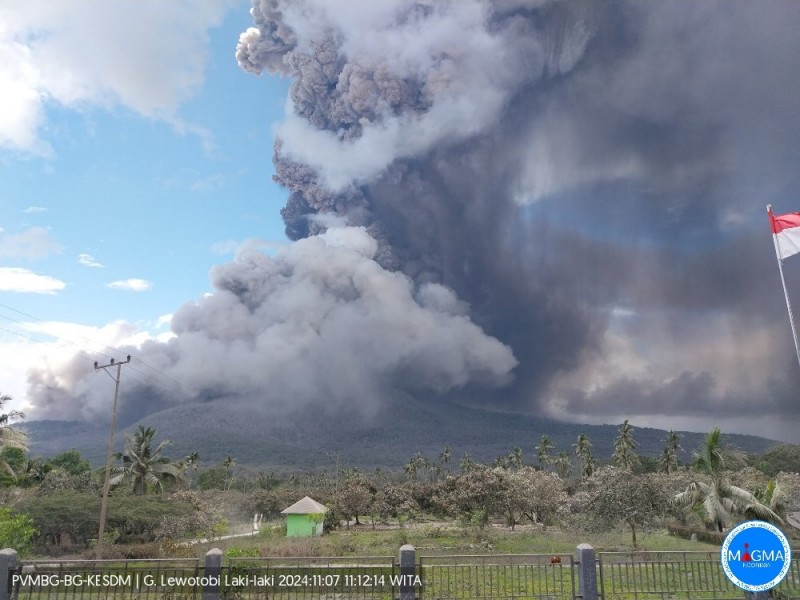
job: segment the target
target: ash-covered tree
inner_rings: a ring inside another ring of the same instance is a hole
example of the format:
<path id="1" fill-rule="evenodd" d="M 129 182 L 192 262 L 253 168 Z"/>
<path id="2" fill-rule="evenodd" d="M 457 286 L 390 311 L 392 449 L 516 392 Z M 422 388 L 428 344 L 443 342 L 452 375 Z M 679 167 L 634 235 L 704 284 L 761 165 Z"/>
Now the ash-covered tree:
<path id="1" fill-rule="evenodd" d="M 199 453 L 195 451 L 187 455 L 179 464 L 179 466 L 182 472 L 187 479 L 187 486 L 191 487 L 196 476 L 200 458 Z"/>
<path id="2" fill-rule="evenodd" d="M 538 460 L 542 468 L 545 469 L 554 461 L 551 455 L 555 447 L 553 443 L 547 435 L 542 435 L 539 445 L 535 448 Z"/>
<path id="3" fill-rule="evenodd" d="M 668 474 L 674 472 L 678 467 L 678 456 L 681 450 L 680 441 L 681 436 L 673 430 L 670 430 L 667 435 L 664 441 L 664 446 L 657 460 L 661 471 Z"/>
<path id="4" fill-rule="evenodd" d="M 775 479 L 769 482 L 757 496 L 762 503 L 784 518 L 790 513 L 796 512 L 800 511 L 800 474 L 780 472 Z"/>
<path id="5" fill-rule="evenodd" d="M 452 450 L 450 446 L 446 446 L 443 450 L 439 457 L 442 465 L 447 466 L 451 462 L 453 454 L 452 455 Z"/>
<path id="6" fill-rule="evenodd" d="M 507 472 L 501 468 L 492 468 L 481 465 L 477 465 L 456 477 L 449 477 L 445 480 L 440 482 L 433 494 L 433 502 L 440 511 L 452 516 L 456 516 L 467 522 L 477 524 L 481 529 L 487 525 L 491 516 L 503 513 L 504 505 L 509 490 L 509 480 L 503 475 Z"/>
<path id="7" fill-rule="evenodd" d="M 572 472 L 573 468 L 573 463 L 569 454 L 565 451 L 561 451 L 553 461 L 553 465 L 557 473 L 562 480 L 568 478 Z"/>
<path id="8" fill-rule="evenodd" d="M 377 491 L 372 504 L 373 526 L 376 518 L 384 522 L 391 518 L 402 520 L 413 518 L 415 514 L 419 512 L 419 506 L 411 492 L 406 486 L 390 484 L 386 484 Z"/>
<path id="9" fill-rule="evenodd" d="M 506 481 L 506 488 L 502 504 L 502 511 L 508 524 L 513 530 L 522 518 L 528 518 L 531 522 L 547 524 L 553 521 L 559 508 L 566 499 L 563 481 L 555 473 L 548 473 L 529 466 L 525 466 L 517 470 L 509 471 L 503 471 L 502 475 Z"/>
<path id="10" fill-rule="evenodd" d="M 517 469 L 521 468 L 523 464 L 523 450 L 519 447 L 515 447 L 509 455 L 509 459 L 511 466 Z"/>
<path id="11" fill-rule="evenodd" d="M 618 431 L 619 434 L 614 442 L 614 447 L 613 458 L 616 465 L 626 471 L 633 472 L 635 468 L 639 466 L 640 462 L 639 458 L 635 450 L 637 445 L 633 437 L 634 428 L 629 423 L 626 419 Z"/>
<path id="12" fill-rule="evenodd" d="M 623 468 L 612 466 L 608 466 L 599 469 L 593 474 L 589 482 L 592 490 L 588 508 L 588 514 L 593 524 L 600 529 L 609 529 L 623 522 L 631 531 L 633 548 L 637 546 L 636 530 L 654 523 L 663 515 L 667 507 L 669 499 L 662 486 L 658 484 L 650 474 L 636 475 Z"/>
<path id="13" fill-rule="evenodd" d="M 796 444 L 782 444 L 767 451 L 757 459 L 757 467 L 766 474 L 775 477 L 779 472 L 792 473 L 800 473 L 800 445 Z"/>
<path id="14" fill-rule="evenodd" d="M 236 464 L 235 459 L 232 455 L 228 454 L 222 461 L 222 465 L 225 470 L 226 475 L 225 480 L 226 480 L 225 487 L 226 490 L 230 489 L 234 479 L 233 469 Z"/>
<path id="15" fill-rule="evenodd" d="M 589 477 L 592 475 L 596 467 L 596 463 L 591 451 L 592 445 L 589 439 L 585 434 L 581 433 L 578 437 L 576 442 L 573 446 L 574 452 L 580 463 L 581 467 L 581 474 L 584 478 Z"/>
<path id="16" fill-rule="evenodd" d="M 471 470 L 475 468 L 477 464 L 471 457 L 469 453 L 465 451 L 462 457 L 459 462 L 459 468 L 462 472 L 466 472 Z"/>
<path id="17" fill-rule="evenodd" d="M 423 456 L 419 451 L 404 466 L 404 472 L 410 480 L 416 480 L 420 470 L 426 468 L 427 463 L 429 462 L 427 458 Z"/>
<path id="18" fill-rule="evenodd" d="M 703 443 L 695 452 L 693 466 L 695 478 L 684 491 L 674 496 L 673 500 L 678 506 L 696 509 L 700 511 L 707 526 L 721 532 L 729 525 L 734 515 L 747 516 L 783 524 L 781 517 L 763 503 L 752 493 L 731 483 L 729 475 L 729 468 L 741 468 L 745 466 L 745 457 L 741 451 L 724 443 L 720 429 L 716 428 L 705 436 Z"/>
<path id="19" fill-rule="evenodd" d="M 342 517 L 346 519 L 348 527 L 350 519 L 355 519 L 355 524 L 360 526 L 359 516 L 371 514 L 371 507 L 376 491 L 375 487 L 366 476 L 357 470 L 353 470 L 346 474 L 335 495 L 336 499 L 335 504 Z"/>

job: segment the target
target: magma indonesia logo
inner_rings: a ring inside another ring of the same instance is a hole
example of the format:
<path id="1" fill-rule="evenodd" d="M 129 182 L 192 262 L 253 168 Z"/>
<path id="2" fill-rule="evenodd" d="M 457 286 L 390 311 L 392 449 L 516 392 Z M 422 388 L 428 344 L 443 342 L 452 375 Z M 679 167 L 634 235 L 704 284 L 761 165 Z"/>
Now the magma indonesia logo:
<path id="1" fill-rule="evenodd" d="M 761 521 L 749 521 L 739 525 L 731 530 L 724 540 L 721 551 L 721 562 L 726 575 L 733 584 L 747 591 L 754 592 L 765 591 L 777 586 L 786 576 L 791 566 L 791 549 L 787 538 L 778 528 L 769 523 Z"/>

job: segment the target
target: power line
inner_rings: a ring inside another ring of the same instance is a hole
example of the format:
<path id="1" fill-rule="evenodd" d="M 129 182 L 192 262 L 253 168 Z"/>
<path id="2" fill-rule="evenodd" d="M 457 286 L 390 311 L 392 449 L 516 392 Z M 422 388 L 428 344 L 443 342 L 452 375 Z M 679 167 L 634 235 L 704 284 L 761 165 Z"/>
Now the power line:
<path id="1" fill-rule="evenodd" d="M 47 341 L 30 337 L 30 336 L 0 326 L 0 330 L 2 330 L 37 343 L 43 344 Z M 77 351 L 72 353 L 72 355 L 87 359 L 94 362 L 94 358 L 81 349 Z"/>
<path id="2" fill-rule="evenodd" d="M 133 379 L 146 386 L 156 385 L 161 387 L 165 390 L 174 393 L 188 393 L 189 391 L 183 386 L 179 387 L 169 386 L 164 382 L 147 378 L 147 375 L 141 371 L 132 366 L 129 368 L 144 377 L 138 377 L 130 373 L 130 375 Z M 13 330 L 0 326 L 0 330 L 4 331 L 39 344 L 43 344 L 48 343 L 44 340 L 35 338 Z M 67 356 L 76 356 L 92 362 L 96 362 L 96 357 L 89 354 L 84 350 L 80 349 L 71 353 Z"/>
<path id="3" fill-rule="evenodd" d="M 3 303 L 0 303 L 0 307 L 5 308 L 23 316 L 45 324 L 49 322 L 29 314 Z M 96 340 L 93 340 L 80 334 L 76 334 L 85 340 L 109 350 L 120 354 L 124 354 L 121 350 L 109 346 Z M 0 315 L 4 318 L 18 322 L 24 325 L 24 323 L 3 315 Z M 98 352 L 96 353 L 111 359 L 111 356 Z M 63 336 L 52 335 L 54 334 L 47 334 L 53 337 L 60 338 Z"/>
<path id="4" fill-rule="evenodd" d="M 130 377 L 146 387 L 153 386 L 162 388 L 164 391 L 175 394 L 183 394 L 192 395 L 190 391 L 183 386 L 178 387 L 171 385 L 164 381 L 148 377 L 145 373 L 131 366 L 130 369 L 138 373 L 143 377 L 136 376 L 132 373 L 128 373 Z M 45 340 L 38 339 L 4 327 L 0 326 L 0 330 L 4 331 L 39 344 L 45 344 Z M 91 362 L 96 362 L 96 356 L 92 356 L 83 350 L 78 350 L 66 355 L 70 357 L 76 356 Z"/>
<path id="5" fill-rule="evenodd" d="M 146 384 L 154 383 L 173 393 L 177 392 L 189 396 L 196 395 L 183 382 L 140 359 L 136 357 L 135 362 L 151 370 L 154 374 L 167 380 L 172 383 L 162 382 L 153 382 L 149 380 L 148 375 L 131 365 L 131 369 L 148 379 L 140 379 L 134 376 L 134 379 Z M 16 323 L 27 329 L 70 344 L 82 349 L 81 345 L 63 335 L 55 334 L 36 328 L 25 322 L 0 313 L 0 317 Z M 108 345 L 81 334 L 77 333 L 75 335 L 91 343 L 121 355 L 125 355 L 125 351 Z M 16 313 L 44 324 L 49 322 L 40 318 L 15 308 L 4 303 L 0 303 L 0 306 Z M 115 358 L 105 352 L 95 351 L 94 353 L 109 359 Z M 41 343 L 46 341 L 27 338 Z M 28 337 L 21 334 L 11 331 L 22 337 Z"/>
<path id="6" fill-rule="evenodd" d="M 19 324 L 24 328 L 35 333 L 46 335 L 58 341 L 62 341 L 82 349 L 81 345 L 63 336 L 57 335 L 35 328 L 24 322 L 0 313 L 0 317 Z M 94 353 L 108 358 L 113 358 L 112 356 L 99 352 Z M 28 338 L 40 343 L 48 343 L 44 340 L 34 340 L 32 338 Z"/>

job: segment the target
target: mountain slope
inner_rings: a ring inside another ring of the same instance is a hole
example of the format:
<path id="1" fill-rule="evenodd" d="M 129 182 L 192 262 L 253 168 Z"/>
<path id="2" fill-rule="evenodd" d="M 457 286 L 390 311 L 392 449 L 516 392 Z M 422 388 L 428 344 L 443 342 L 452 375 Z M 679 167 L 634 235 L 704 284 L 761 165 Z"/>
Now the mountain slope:
<path id="1" fill-rule="evenodd" d="M 527 415 L 495 412 L 442 402 L 426 403 L 411 400 L 392 404 L 369 418 L 351 413 L 327 412 L 323 409 L 302 411 L 282 416 L 235 404 L 203 403 L 181 405 L 151 415 L 117 433 L 115 448 L 121 449 L 125 435 L 141 424 L 157 429 L 157 440 L 168 439 L 174 441 L 166 454 L 177 459 L 196 451 L 205 465 L 216 463 L 230 453 L 239 465 L 256 468 L 285 469 L 330 469 L 337 451 L 344 466 L 399 468 L 418 451 L 434 460 L 446 446 L 451 446 L 455 462 L 467 451 L 475 461 L 488 461 L 507 455 L 515 447 L 522 447 L 526 462 L 535 462 L 535 448 L 542 435 L 548 435 L 555 445 L 555 454 L 564 449 L 572 455 L 572 445 L 579 434 L 584 433 L 590 438 L 596 458 L 610 458 L 619 425 L 586 425 L 561 422 Z M 103 464 L 108 436 L 108 423 L 97 424 L 57 421 L 30 421 L 23 426 L 31 435 L 31 453 L 47 456 L 75 447 L 94 464 Z M 640 455 L 656 456 L 661 450 L 666 431 L 637 427 L 634 434 Z M 746 452 L 762 453 L 779 443 L 755 436 L 728 435 L 727 440 Z M 684 461 L 702 440 L 704 433 L 683 432 Z"/>

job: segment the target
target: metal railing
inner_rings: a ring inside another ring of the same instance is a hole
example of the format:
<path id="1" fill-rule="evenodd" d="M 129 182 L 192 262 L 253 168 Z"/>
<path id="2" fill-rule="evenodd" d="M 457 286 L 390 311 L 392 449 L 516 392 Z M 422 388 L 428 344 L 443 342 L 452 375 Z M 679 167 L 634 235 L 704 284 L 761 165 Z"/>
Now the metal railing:
<path id="1" fill-rule="evenodd" d="M 745 593 L 729 581 L 722 568 L 719 552 L 709 551 L 664 551 L 660 552 L 602 552 L 598 554 L 599 574 L 598 580 L 599 594 L 606 600 L 671 599 L 712 600 L 741 600 Z M 795 557 L 786 578 L 774 591 L 786 598 L 800 598 L 800 558 Z"/>
<path id="2" fill-rule="evenodd" d="M 554 600 L 724 600 L 742 600 L 746 594 L 727 580 L 716 551 L 602 552 L 596 555 L 590 546 L 580 545 L 577 554 L 544 555 L 538 554 L 419 556 L 411 546 L 401 548 L 401 564 L 408 565 L 401 570 L 395 557 L 305 557 L 223 558 L 220 550 L 211 550 L 204 560 L 52 561 L 6 561 L 7 588 L 0 587 L 0 600 L 222 600 L 299 600 L 322 598 L 330 600 L 393 600 L 399 597 L 438 600 L 495 600 L 531 598 Z M 776 598 L 800 600 L 800 556 L 794 552 L 788 575 L 772 593 Z M 411 551 L 408 563 L 402 553 Z"/>
<path id="3" fill-rule="evenodd" d="M 427 556 L 419 559 L 419 570 L 422 582 L 422 597 L 440 600 L 506 599 L 527 598 L 573 599 L 575 584 L 573 573 L 573 558 L 569 555 L 512 554 L 504 555 Z"/>

